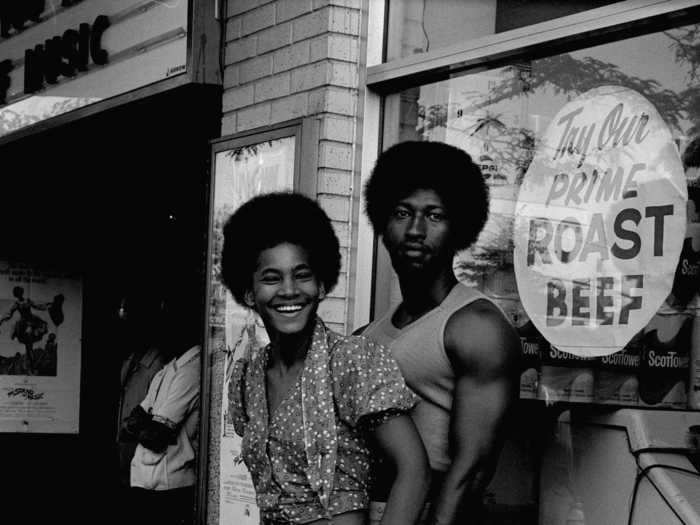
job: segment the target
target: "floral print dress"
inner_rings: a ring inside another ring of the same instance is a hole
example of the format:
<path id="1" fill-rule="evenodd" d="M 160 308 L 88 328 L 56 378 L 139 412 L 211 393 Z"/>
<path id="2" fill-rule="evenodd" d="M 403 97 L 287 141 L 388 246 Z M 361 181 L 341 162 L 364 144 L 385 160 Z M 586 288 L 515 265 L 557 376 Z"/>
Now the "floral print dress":
<path id="1" fill-rule="evenodd" d="M 396 363 L 387 349 L 360 336 L 342 336 L 327 329 L 321 320 L 317 318 L 311 347 L 306 357 L 303 369 L 295 385 L 272 414 L 268 414 L 266 391 L 266 372 L 269 347 L 259 350 L 247 359 L 237 361 L 230 387 L 231 414 L 236 432 L 243 437 L 242 457 L 252 475 L 262 519 L 285 523 L 301 524 L 368 507 L 368 486 L 370 479 L 370 452 L 367 441 L 368 432 L 389 418 L 408 411 L 416 403 L 416 398 L 406 386 Z"/>

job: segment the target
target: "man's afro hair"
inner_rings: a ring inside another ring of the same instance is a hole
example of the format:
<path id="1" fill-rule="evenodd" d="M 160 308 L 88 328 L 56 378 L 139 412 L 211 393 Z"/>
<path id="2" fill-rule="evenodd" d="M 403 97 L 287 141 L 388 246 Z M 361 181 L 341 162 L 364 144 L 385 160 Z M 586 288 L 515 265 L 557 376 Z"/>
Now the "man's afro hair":
<path id="1" fill-rule="evenodd" d="M 377 234 L 383 233 L 393 209 L 397 202 L 419 189 L 432 189 L 440 196 L 445 206 L 450 223 L 453 249 L 458 250 L 468 248 L 477 238 L 487 221 L 489 206 L 489 189 L 479 168 L 467 153 L 456 147 L 441 142 L 407 141 L 392 146 L 380 155 L 365 188 L 366 212 Z"/>

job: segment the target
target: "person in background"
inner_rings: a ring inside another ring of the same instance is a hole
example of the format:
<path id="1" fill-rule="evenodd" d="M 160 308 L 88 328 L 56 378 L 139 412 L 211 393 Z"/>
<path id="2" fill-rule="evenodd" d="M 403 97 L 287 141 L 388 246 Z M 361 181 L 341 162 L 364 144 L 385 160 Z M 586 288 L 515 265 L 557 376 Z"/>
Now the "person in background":
<path id="1" fill-rule="evenodd" d="M 132 518 L 135 524 L 182 525 L 192 523 L 197 472 L 198 429 L 199 425 L 202 318 L 198 309 L 199 302 L 184 295 L 165 303 L 162 343 L 165 354 L 172 357 L 154 376 L 143 401 L 134 408 L 123 427 L 123 432 L 137 442 L 130 470 L 130 483 L 135 495 Z"/>
<path id="2" fill-rule="evenodd" d="M 468 248 L 475 242 L 487 219 L 489 202 L 488 188 L 478 168 L 467 153 L 449 145 L 435 142 L 404 142 L 393 146 L 380 155 L 365 188 L 366 211 L 376 233 L 381 237 L 399 281 L 402 299 L 398 305 L 368 325 L 356 331 L 389 348 L 396 359 L 408 385 L 422 399 L 410 412 L 427 450 L 433 475 L 426 522 L 440 525 L 479 523 L 483 493 L 493 474 L 502 445 L 508 416 L 518 396 L 521 349 L 517 333 L 499 308 L 478 291 L 458 282 L 453 272 L 453 259 L 457 251 Z M 377 480 L 375 495 L 380 502 L 386 499 L 386 488 L 392 477 L 384 476 Z"/>
<path id="3" fill-rule="evenodd" d="M 263 525 L 302 524 L 364 525 L 366 518 L 370 469 L 369 441 L 374 438 L 398 472 L 390 488 L 383 524 L 409 525 L 416 523 L 427 492 L 429 473 L 425 451 L 407 411 L 416 403 L 387 350 L 363 337 L 339 335 L 328 328 L 317 315 L 319 304 L 337 283 L 340 267 L 339 243 L 327 215 L 314 200 L 295 193 L 275 193 L 258 196 L 246 202 L 226 221 L 222 257 L 222 277 L 236 301 L 260 314 L 271 343 L 236 362 L 229 395 L 231 415 L 236 432 L 242 436 L 242 458 L 251 473 Z"/>
<path id="4" fill-rule="evenodd" d="M 146 396 L 150 384 L 155 374 L 165 366 L 167 358 L 160 346 L 161 298 L 141 288 L 121 299 L 117 316 L 116 339 L 117 349 L 124 356 L 120 372 L 120 386 L 117 419 L 117 443 L 119 458 L 119 469 L 120 485 L 124 490 L 126 499 L 130 483 L 131 462 L 137 445 L 136 437 L 123 430 L 126 420 Z"/>

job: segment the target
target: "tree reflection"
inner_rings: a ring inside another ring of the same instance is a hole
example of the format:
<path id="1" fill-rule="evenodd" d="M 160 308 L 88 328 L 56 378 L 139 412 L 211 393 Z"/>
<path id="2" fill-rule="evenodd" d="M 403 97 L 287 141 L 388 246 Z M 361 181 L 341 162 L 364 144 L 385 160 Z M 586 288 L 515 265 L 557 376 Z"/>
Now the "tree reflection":
<path id="1" fill-rule="evenodd" d="M 95 97 L 78 97 L 34 96 L 22 100 L 4 108 L 0 109 L 0 136 L 10 133 L 45 120 L 74 110 L 101 100 Z"/>
<path id="2" fill-rule="evenodd" d="M 551 99 L 555 107 L 562 99 L 571 100 L 592 89 L 605 85 L 621 86 L 639 92 L 655 107 L 670 129 L 680 148 L 700 131 L 700 25 L 693 25 L 652 35 L 648 44 L 640 39 L 639 46 L 650 45 L 649 60 L 658 60 L 656 78 L 631 75 L 626 64 L 617 64 L 605 58 L 605 47 L 581 52 L 573 52 L 510 65 L 487 73 L 481 78 L 477 75 L 474 82 L 459 83 L 458 79 L 451 79 L 447 84 L 451 101 L 439 101 L 426 107 L 418 106 L 415 131 L 422 139 L 439 140 L 442 135 L 454 142 L 479 136 L 482 151 L 495 158 L 501 169 L 513 174 L 508 181 L 516 187 L 520 185 L 537 148 L 542 130 L 532 129 L 531 124 L 515 117 L 517 113 L 530 115 L 528 105 Z M 512 230 L 513 216 L 502 210 L 493 214 L 476 246 L 455 259 L 455 273 L 462 278 L 476 283 L 491 271 L 503 265 L 503 254 L 512 252 Z M 670 50 L 675 62 L 663 60 L 664 53 Z M 443 93 L 444 83 L 435 88 L 434 94 Z M 479 89 L 479 85 L 485 83 L 483 78 L 488 78 L 488 89 Z M 642 63 L 639 70 L 647 70 Z M 467 151 L 474 156 L 477 151 Z"/>
<path id="3" fill-rule="evenodd" d="M 500 103 L 521 97 L 525 99 L 539 93 L 551 92 L 555 95 L 563 95 L 570 99 L 602 85 L 617 85 L 631 89 L 641 94 L 654 105 L 670 128 L 676 133 L 692 135 L 700 131 L 700 86 L 697 82 L 700 77 L 700 24 L 663 32 L 679 66 L 669 73 L 677 75 L 680 69 L 686 71 L 688 87 L 678 92 L 664 86 L 661 81 L 653 78 L 642 78 L 625 73 L 619 65 L 591 56 L 578 57 L 569 53 L 538 59 L 530 63 L 520 63 L 507 66 L 499 70 L 499 80 L 490 85 L 488 93 L 478 90 L 462 92 L 463 100 L 459 103 L 444 101 L 426 106 L 418 104 L 416 133 L 424 138 L 435 128 L 448 127 L 457 119 L 469 114 L 489 113 Z M 508 127 L 499 119 L 500 142 L 506 147 L 524 140 L 530 146 L 535 145 L 535 131 L 524 127 Z M 493 119 L 479 117 L 477 134 L 484 125 L 488 126 L 494 123 Z M 683 124 L 689 122 L 690 128 L 683 130 Z"/>
<path id="4" fill-rule="evenodd" d="M 677 62 L 687 65 L 688 69 L 687 78 L 689 85 L 679 96 L 688 119 L 692 123 L 687 133 L 691 136 L 697 135 L 700 131 L 700 87 L 696 84 L 700 77 L 700 25 L 693 25 L 664 33 L 671 40 Z"/>

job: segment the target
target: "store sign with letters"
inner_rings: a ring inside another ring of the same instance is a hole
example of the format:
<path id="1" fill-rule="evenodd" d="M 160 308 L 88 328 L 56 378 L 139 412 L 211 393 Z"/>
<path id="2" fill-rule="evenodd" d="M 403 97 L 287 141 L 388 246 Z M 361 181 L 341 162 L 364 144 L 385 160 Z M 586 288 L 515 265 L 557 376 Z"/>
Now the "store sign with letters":
<path id="1" fill-rule="evenodd" d="M 514 238 L 514 262 L 518 288 L 525 309 L 537 328 L 557 350 L 584 357 L 608 355 L 620 350 L 651 320 L 671 290 L 686 228 L 686 183 L 678 149 L 666 124 L 651 103 L 637 92 L 620 86 L 603 86 L 587 92 L 565 105 L 551 121 L 542 138 L 521 186 L 516 207 Z"/>
<path id="2" fill-rule="evenodd" d="M 0 6 L 0 136 L 51 117 L 145 86 L 162 79 L 186 72 L 188 11 L 188 0 L 25 0 Z"/>

